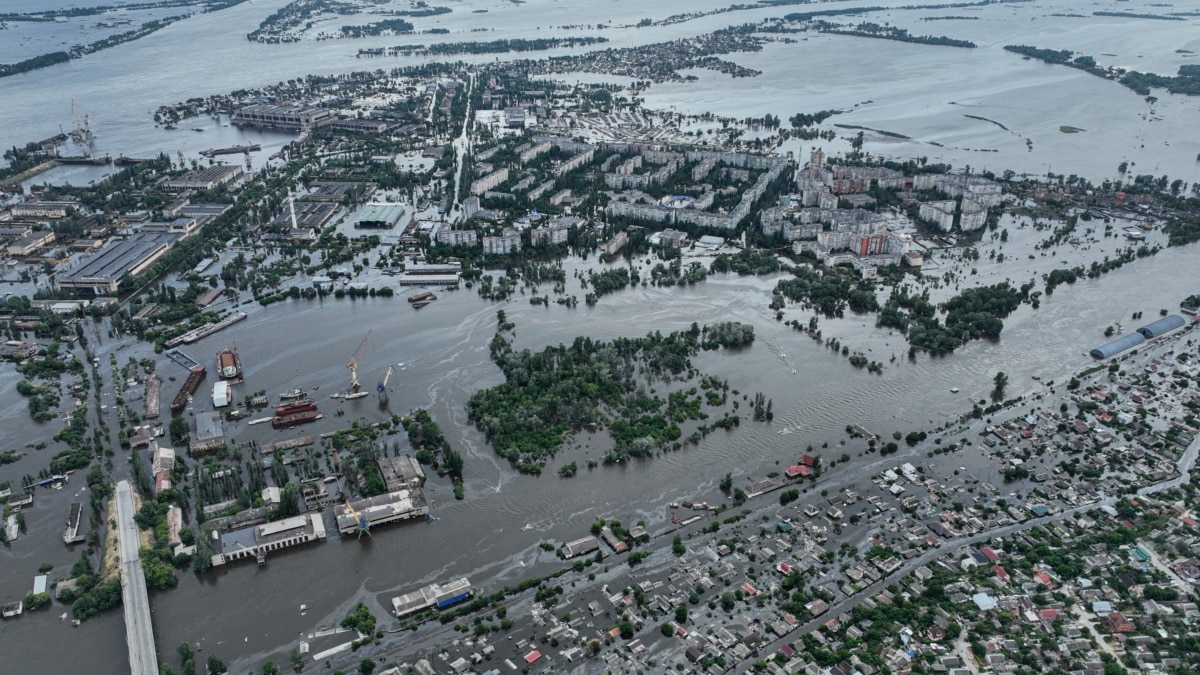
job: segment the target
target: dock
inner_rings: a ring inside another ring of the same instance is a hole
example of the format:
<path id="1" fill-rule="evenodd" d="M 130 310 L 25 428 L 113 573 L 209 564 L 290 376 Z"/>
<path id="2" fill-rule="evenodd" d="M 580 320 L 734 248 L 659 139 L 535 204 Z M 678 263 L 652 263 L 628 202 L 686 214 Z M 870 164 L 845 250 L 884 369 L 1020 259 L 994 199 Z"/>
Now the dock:
<path id="1" fill-rule="evenodd" d="M 219 331 L 247 318 L 246 312 L 239 312 L 228 317 L 217 323 L 204 326 L 193 330 L 171 339 L 165 343 L 167 347 L 175 347 L 181 344 L 190 344 Z"/>
<path id="2" fill-rule="evenodd" d="M 23 172 L 0 181 L 0 187 L 11 185 L 19 184 L 55 167 L 59 165 L 57 161 L 52 159 L 37 165 Z"/>
<path id="3" fill-rule="evenodd" d="M 164 355 L 171 360 L 186 369 L 190 370 L 201 364 L 195 359 L 175 348 L 165 350 Z"/>
<path id="4" fill-rule="evenodd" d="M 312 435 L 297 438 L 269 443 L 260 446 L 260 452 L 265 455 L 280 451 L 303 447 L 314 444 L 315 439 Z"/>

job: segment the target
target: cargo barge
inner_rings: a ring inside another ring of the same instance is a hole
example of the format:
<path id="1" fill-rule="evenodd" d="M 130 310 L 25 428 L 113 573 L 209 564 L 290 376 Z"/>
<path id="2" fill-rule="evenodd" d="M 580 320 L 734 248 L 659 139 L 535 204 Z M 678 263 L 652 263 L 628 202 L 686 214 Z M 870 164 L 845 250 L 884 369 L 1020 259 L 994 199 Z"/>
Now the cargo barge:
<path id="1" fill-rule="evenodd" d="M 422 302 L 427 303 L 437 299 L 436 295 L 434 293 L 426 291 L 421 293 L 415 294 L 408 298 L 408 302 L 413 303 L 420 303 Z"/>
<path id="2" fill-rule="evenodd" d="M 249 144 L 247 145 L 238 145 L 222 148 L 212 148 L 201 151 L 201 155 L 209 158 L 223 155 L 240 154 L 261 151 L 261 144 Z"/>
<path id="3" fill-rule="evenodd" d="M 292 403 L 275 408 L 275 416 L 282 417 L 302 412 L 312 411 L 317 409 L 317 405 L 311 399 L 303 399 Z"/>
<path id="4" fill-rule="evenodd" d="M 206 367 L 203 365 L 197 365 L 190 370 L 189 374 L 182 387 L 172 401 L 170 407 L 171 413 L 180 413 L 187 405 L 189 397 L 195 392 L 201 382 L 206 376 Z"/>
<path id="5" fill-rule="evenodd" d="M 218 376 L 223 380 L 227 380 L 234 384 L 242 383 L 242 366 L 239 355 L 236 348 L 227 348 L 216 354 Z"/>
<path id="6" fill-rule="evenodd" d="M 217 323 L 200 327 L 169 340 L 164 345 L 169 348 L 175 347 L 181 344 L 189 344 L 215 333 L 238 322 L 247 318 L 246 312 L 239 312 L 224 319 Z"/>
<path id="7" fill-rule="evenodd" d="M 272 419 L 272 425 L 274 429 L 284 429 L 306 423 L 312 422 L 322 418 L 322 414 L 315 410 L 302 412 L 284 416 L 278 416 Z"/>

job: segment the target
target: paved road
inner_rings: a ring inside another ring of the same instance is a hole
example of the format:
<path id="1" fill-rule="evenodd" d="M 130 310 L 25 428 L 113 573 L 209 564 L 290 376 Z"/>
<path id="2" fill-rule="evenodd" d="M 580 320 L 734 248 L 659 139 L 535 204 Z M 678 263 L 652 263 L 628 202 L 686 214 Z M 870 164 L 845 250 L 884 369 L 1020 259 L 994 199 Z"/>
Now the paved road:
<path id="1" fill-rule="evenodd" d="M 128 481 L 123 480 L 116 485 L 117 521 L 120 548 L 122 596 L 131 675 L 156 675 L 159 671 L 158 667 L 146 584 L 140 560 L 138 528 L 134 520 L 135 513 L 132 489 Z"/>

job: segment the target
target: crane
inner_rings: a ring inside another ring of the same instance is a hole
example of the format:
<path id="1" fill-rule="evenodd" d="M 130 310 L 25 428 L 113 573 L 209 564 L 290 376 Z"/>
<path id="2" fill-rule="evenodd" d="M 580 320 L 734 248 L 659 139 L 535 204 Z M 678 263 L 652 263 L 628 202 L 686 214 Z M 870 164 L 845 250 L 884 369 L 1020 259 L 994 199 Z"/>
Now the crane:
<path id="1" fill-rule="evenodd" d="M 387 385 L 388 381 L 394 370 L 395 369 L 390 364 L 383 378 L 377 385 L 377 392 L 379 400 L 381 406 L 387 404 L 389 399 Z"/>
<path id="2" fill-rule="evenodd" d="M 372 331 L 369 330 L 357 349 L 351 357 L 347 366 L 351 375 L 351 387 L 352 391 L 357 391 L 361 386 L 357 376 L 357 368 L 358 360 L 365 348 L 369 340 Z"/>
<path id="3" fill-rule="evenodd" d="M 356 511 L 348 499 L 347 498 L 345 505 L 349 513 L 354 517 L 357 531 L 359 539 L 365 533 L 368 537 L 372 536 L 370 532 L 370 522 L 364 517 Z"/>
<path id="4" fill-rule="evenodd" d="M 76 118 L 76 127 L 71 133 L 72 138 L 78 143 L 87 145 L 88 155 L 89 157 L 94 136 L 90 128 L 90 114 L 78 105 L 73 99 L 71 102 L 71 109 Z"/>

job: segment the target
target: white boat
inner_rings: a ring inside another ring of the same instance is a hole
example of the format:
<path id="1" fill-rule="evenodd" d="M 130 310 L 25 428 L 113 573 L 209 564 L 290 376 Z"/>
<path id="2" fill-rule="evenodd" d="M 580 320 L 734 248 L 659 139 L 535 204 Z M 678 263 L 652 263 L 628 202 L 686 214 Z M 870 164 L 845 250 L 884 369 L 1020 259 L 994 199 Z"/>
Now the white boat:
<path id="1" fill-rule="evenodd" d="M 368 396 L 368 392 L 364 391 L 349 393 L 343 397 L 348 400 L 352 399 L 356 399 Z"/>
<path id="2" fill-rule="evenodd" d="M 294 388 L 280 395 L 281 400 L 287 400 L 296 399 L 304 397 L 305 393 L 303 389 L 298 388 Z"/>
<path id="3" fill-rule="evenodd" d="M 957 387 L 953 387 L 950 389 L 951 393 L 959 393 L 960 389 Z"/>

